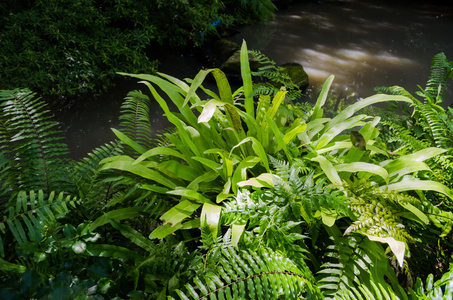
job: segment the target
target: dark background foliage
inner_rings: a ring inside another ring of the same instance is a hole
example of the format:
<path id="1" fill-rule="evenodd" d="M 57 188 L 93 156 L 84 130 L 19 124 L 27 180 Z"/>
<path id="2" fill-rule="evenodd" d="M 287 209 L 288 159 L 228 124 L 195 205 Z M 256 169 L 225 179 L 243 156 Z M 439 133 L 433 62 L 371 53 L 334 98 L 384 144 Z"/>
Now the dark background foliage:
<path id="1" fill-rule="evenodd" d="M 124 71 L 135 73 L 154 73 L 158 63 L 147 55 L 153 47 L 158 45 L 167 47 L 200 46 L 209 39 L 216 36 L 229 25 L 254 22 L 271 18 L 276 8 L 271 0 L 261 1 L 219 1 L 199 0 L 195 1 L 173 0 L 134 1 L 130 0 L 9 0 L 0 2 L 0 39 L 2 46 L 0 50 L 0 88 L 28 87 L 43 94 L 72 95 L 88 92 L 101 93 L 111 86 L 115 72 Z"/>

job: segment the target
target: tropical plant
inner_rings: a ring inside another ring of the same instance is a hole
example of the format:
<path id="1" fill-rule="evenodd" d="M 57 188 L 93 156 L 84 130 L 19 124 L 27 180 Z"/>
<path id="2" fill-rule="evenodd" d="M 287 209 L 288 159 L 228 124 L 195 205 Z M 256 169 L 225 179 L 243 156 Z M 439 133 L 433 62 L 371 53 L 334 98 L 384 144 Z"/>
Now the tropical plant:
<path id="1" fill-rule="evenodd" d="M 444 148 L 428 147 L 395 155 L 379 139 L 380 118 L 356 113 L 371 104 L 395 100 L 412 103 L 413 99 L 399 95 L 375 95 L 353 104 L 331 118 L 324 117 L 324 107 L 333 77 L 328 78 L 314 106 L 307 106 L 305 110 L 283 104 L 286 91 L 280 91 L 273 96 L 259 95 L 255 101 L 245 42 L 241 50 L 243 86 L 233 93 L 224 74 L 216 69 L 202 71 L 192 80 L 183 81 L 167 75 L 128 75 L 142 80 L 175 128 L 164 132 L 159 142 L 153 143 L 148 138 L 150 127 L 147 119 L 149 99 L 137 91 L 131 92 L 123 103 L 120 130 L 113 129 L 119 139 L 94 150 L 87 158 L 78 162 L 65 160 L 65 174 L 51 175 L 66 184 L 53 187 L 59 191 L 33 189 L 42 186 L 40 177 L 28 179 L 29 185 L 13 184 L 21 176 L 13 167 L 26 169 L 30 161 L 11 159 L 20 154 L 40 157 L 34 149 L 66 149 L 44 133 L 55 126 L 50 120 L 42 101 L 27 91 L 4 91 L 1 98 L 4 111 L 1 118 L 2 182 L 6 187 L 1 208 L 3 218 L 0 222 L 0 280 L 7 284 L 0 286 L 0 298 L 62 298 L 201 299 L 265 298 L 352 299 L 413 299 L 449 295 L 451 271 L 446 269 L 451 257 L 443 258 L 442 264 L 431 259 L 438 243 L 451 236 L 453 213 L 432 204 L 439 199 L 452 199 L 451 189 L 427 175 L 431 171 L 429 162 L 447 152 Z M 219 93 L 204 88 L 202 83 L 209 74 L 214 75 Z M 413 269 L 416 264 L 441 270 L 432 277 Z M 171 111 L 156 87 L 178 108 L 178 112 Z M 31 175 L 45 173 L 46 165 L 41 162 Z M 203 101 L 196 92 L 201 90 L 211 98 Z M 28 143 L 15 143 L 30 138 Z"/>

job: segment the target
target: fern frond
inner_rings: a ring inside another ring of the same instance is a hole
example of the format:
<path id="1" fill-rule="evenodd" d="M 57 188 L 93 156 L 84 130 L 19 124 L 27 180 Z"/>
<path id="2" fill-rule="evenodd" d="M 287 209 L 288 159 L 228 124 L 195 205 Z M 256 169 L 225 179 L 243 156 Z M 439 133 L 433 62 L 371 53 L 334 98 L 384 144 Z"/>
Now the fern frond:
<path id="1" fill-rule="evenodd" d="M 426 283 L 423 283 L 421 279 L 417 278 L 416 282 L 409 292 L 410 295 L 417 299 L 450 299 L 453 294 L 453 268 L 451 264 L 449 270 L 449 271 L 444 274 L 440 280 L 434 281 L 434 277 L 431 273 L 426 279 Z"/>
<path id="2" fill-rule="evenodd" d="M 95 195 L 99 198 L 100 193 L 103 188 L 99 188 L 97 180 L 100 173 L 101 173 L 99 163 L 102 160 L 106 158 L 121 154 L 123 147 L 120 141 L 113 141 L 93 150 L 88 156 L 79 161 L 72 164 L 72 180 L 76 188 L 75 191 L 81 199 L 90 199 L 90 194 Z"/>
<path id="3" fill-rule="evenodd" d="M 423 130 L 430 133 L 428 136 L 437 147 L 443 148 L 447 148 L 449 140 L 448 138 L 451 133 L 442 121 L 438 116 L 444 110 L 436 109 L 436 104 L 417 104 L 416 108 L 423 118 L 420 120 L 424 121 L 423 123 Z"/>
<path id="4" fill-rule="evenodd" d="M 381 125 L 384 125 L 385 127 L 381 129 L 380 138 L 388 145 L 390 150 L 396 152 L 400 152 L 398 149 L 406 148 L 410 150 L 417 151 L 429 147 L 429 142 L 421 140 L 415 137 L 413 132 L 409 129 L 403 126 L 397 124 L 391 121 L 381 121 Z"/>
<path id="5" fill-rule="evenodd" d="M 435 100 L 431 103 L 435 104 L 442 103 L 444 99 L 446 93 L 447 81 L 449 74 L 452 70 L 452 66 L 448 62 L 446 57 L 444 53 L 438 53 L 433 57 L 431 65 L 431 72 L 426 86 L 425 91 L 429 96 L 428 99 Z"/>
<path id="6" fill-rule="evenodd" d="M 43 190 L 47 192 L 64 190 L 68 183 L 67 172 L 68 160 L 61 157 L 68 153 L 67 146 L 62 143 L 56 142 L 62 139 L 60 131 L 56 129 L 58 123 L 52 120 L 47 109 L 47 104 L 28 89 L 4 91 L 0 92 L 0 104 L 1 110 L 0 115 L 1 123 L 0 144 L 1 150 L 9 162 L 10 167 L 5 174 L 3 183 L 5 187 L 14 193 L 20 190 Z"/>
<path id="7" fill-rule="evenodd" d="M 349 196 L 347 201 L 350 209 L 357 214 L 357 219 L 346 229 L 345 234 L 353 232 L 359 232 L 368 235 L 383 237 L 392 237 L 399 241 L 408 242 L 414 242 L 413 238 L 407 231 L 400 216 L 405 210 L 405 204 L 409 203 L 419 205 L 421 202 L 417 199 L 408 195 L 395 192 L 383 191 L 376 187 L 372 187 L 366 180 L 356 180 L 354 181 L 348 181 L 344 183 L 345 188 Z"/>
<path id="8" fill-rule="evenodd" d="M 285 73 L 283 67 L 277 67 L 275 62 L 259 51 L 257 50 L 249 50 L 248 52 L 261 64 L 257 71 L 252 72 L 252 76 L 264 78 L 267 82 L 263 82 L 254 84 L 252 95 L 267 95 L 274 96 L 279 91 L 282 85 L 288 92 L 285 97 L 293 100 L 301 98 L 302 92 L 298 86 L 294 84 L 289 75 Z"/>
<path id="9" fill-rule="evenodd" d="M 344 294 L 344 290 L 356 290 L 365 285 L 372 293 L 367 299 L 378 299 L 373 291 L 372 284 L 379 284 L 387 291 L 397 288 L 398 284 L 395 274 L 391 268 L 385 252 L 379 244 L 371 241 L 367 237 L 355 235 L 340 236 L 338 232 L 332 233 L 339 230 L 334 227 L 327 230 L 332 232 L 331 237 L 333 244 L 327 247 L 326 257 L 328 257 L 330 261 L 324 264 L 323 269 L 318 272 L 319 279 L 318 284 L 326 299 L 341 299 Z M 389 280 L 390 284 L 386 281 Z"/>
<path id="10" fill-rule="evenodd" d="M 229 247 L 222 249 L 221 255 L 216 269 L 209 272 L 201 272 L 193 279 L 193 283 L 186 284 L 184 290 L 176 290 L 181 299 L 276 299 L 280 297 L 287 299 L 298 299 L 301 297 L 312 297 L 315 299 L 322 298 L 309 269 L 301 269 L 290 260 L 270 250 L 262 249 L 255 251 L 236 250 L 233 248 Z"/>
<path id="11" fill-rule="evenodd" d="M 0 256 L 5 258 L 4 238 L 8 231 L 17 243 L 19 247 L 27 247 L 28 243 L 39 244 L 47 234 L 47 230 L 55 225 L 57 220 L 65 216 L 70 212 L 70 208 L 75 208 L 79 202 L 76 198 L 72 198 L 61 193 L 57 196 L 52 191 L 47 198 L 41 189 L 37 194 L 31 190 L 29 193 L 22 191 L 18 193 L 15 205 L 9 207 L 7 213 L 0 222 Z"/>
<path id="12" fill-rule="evenodd" d="M 121 132 L 125 134 L 134 141 L 147 149 L 152 147 L 150 115 L 149 114 L 150 100 L 148 96 L 143 94 L 141 91 L 136 90 L 128 93 L 123 104 L 122 103 L 119 120 L 121 120 L 120 127 Z"/>

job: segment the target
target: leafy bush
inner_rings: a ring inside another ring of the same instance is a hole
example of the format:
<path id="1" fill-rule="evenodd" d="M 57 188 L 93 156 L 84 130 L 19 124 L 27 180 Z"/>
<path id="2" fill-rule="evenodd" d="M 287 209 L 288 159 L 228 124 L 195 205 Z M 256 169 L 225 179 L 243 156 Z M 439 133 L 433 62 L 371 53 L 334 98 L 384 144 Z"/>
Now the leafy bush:
<path id="1" fill-rule="evenodd" d="M 65 182 L 64 186 L 43 185 L 48 190 L 34 191 L 34 180 L 38 189 L 44 184 L 33 174 L 46 174 L 46 163 L 37 163 L 26 185 L 10 185 L 19 175 L 12 167 L 25 168 L 31 164 L 29 160 L 12 159 L 19 150 L 40 162 L 38 153 L 60 148 L 50 137 L 37 138 L 54 125 L 48 118 L 41 101 L 28 92 L 9 91 L 0 93 L 5 112 L 0 116 L 4 126 L 0 128 L 3 158 L 1 183 L 6 187 L 0 223 L 0 280 L 9 284 L 0 287 L 0 297 L 119 299 L 216 298 L 409 299 L 447 295 L 451 289 L 451 270 L 433 260 L 434 249 L 443 238 L 451 235 L 453 212 L 432 205 L 440 199 L 453 197 L 449 187 L 424 175 L 430 171 L 429 161 L 445 153 L 447 149 L 429 147 L 395 156 L 379 139 L 380 118 L 356 113 L 374 103 L 393 101 L 412 103 L 412 98 L 400 95 L 374 95 L 347 107 L 332 118 L 324 117 L 324 105 L 334 76 L 328 78 L 314 106 L 296 110 L 289 116 L 284 113 L 294 107 L 284 104 L 285 90 L 273 95 L 259 95 L 256 104 L 245 42 L 240 52 L 243 87 L 233 93 L 224 74 L 218 69 L 203 70 L 192 80 L 183 81 L 168 75 L 127 74 L 143 81 L 176 129 L 164 133 L 165 141 L 154 146 L 145 138 L 150 129 L 146 117 L 148 99 L 138 92 L 130 92 L 122 108 L 122 124 L 120 130 L 114 130 L 119 140 L 95 150 L 81 162 L 66 162 L 66 173 L 52 175 Z M 414 263 L 442 269 L 443 277 L 417 273 L 412 278 Z M 202 83 L 209 74 L 214 75 L 218 88 L 217 92 L 203 88 Z M 177 112 L 170 111 L 156 86 L 179 108 Z M 210 100 L 202 100 L 197 93 L 199 88 L 209 96 Z M 29 111 L 34 111 L 36 118 L 26 118 Z M 422 256 L 413 249 L 428 249 Z M 62 188 L 62 193 L 54 193 L 51 188 Z M 22 103 L 25 108 L 13 110 Z M 14 143 L 30 139 L 29 143 Z"/>
<path id="2" fill-rule="evenodd" d="M 157 63 L 146 56 L 146 49 L 155 41 L 168 46 L 200 45 L 202 40 L 201 32 L 204 36 L 216 33 L 216 28 L 210 24 L 218 19 L 228 25 L 228 18 L 221 16 L 219 11 L 223 6 L 220 1 L 196 1 L 192 3 L 185 1 L 123 1 L 105 0 L 101 1 L 87 0 L 42 1 L 36 0 L 2 17 L 0 38 L 2 45 L 0 52 L 0 81 L 4 88 L 28 87 L 46 94 L 71 95 L 87 92 L 101 93 L 111 86 L 116 71 L 127 71 L 137 73 L 156 71 Z"/>

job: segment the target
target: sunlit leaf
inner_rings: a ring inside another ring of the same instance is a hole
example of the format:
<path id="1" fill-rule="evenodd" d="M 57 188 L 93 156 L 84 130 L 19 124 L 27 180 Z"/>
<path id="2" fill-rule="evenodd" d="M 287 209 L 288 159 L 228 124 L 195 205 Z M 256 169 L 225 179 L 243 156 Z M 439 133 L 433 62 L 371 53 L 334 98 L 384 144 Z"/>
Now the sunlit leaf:
<path id="1" fill-rule="evenodd" d="M 377 241 L 383 243 L 387 243 L 397 259 L 398 263 L 402 269 L 403 266 L 405 249 L 405 243 L 400 241 L 395 240 L 393 237 L 384 237 L 386 238 L 375 236 L 367 235 L 368 238 L 372 241 Z"/>
<path id="2" fill-rule="evenodd" d="M 231 149 L 230 153 L 230 157 L 234 149 L 248 142 L 252 142 L 252 148 L 257 156 L 261 159 L 261 161 L 268 172 L 270 170 L 267 156 L 266 152 L 261 144 L 256 138 L 252 137 L 248 137 L 244 139 L 240 142 L 240 143 L 236 145 Z"/>
<path id="3" fill-rule="evenodd" d="M 204 203 L 202 209 L 202 211 L 200 219 L 201 224 L 207 223 L 211 232 L 214 237 L 217 237 L 218 233 L 219 221 L 222 207 L 218 205 L 209 203 Z"/>
<path id="4" fill-rule="evenodd" d="M 253 178 L 251 178 L 245 181 L 238 182 L 237 185 L 241 187 L 247 186 L 260 187 L 266 187 L 270 188 L 274 186 L 274 179 L 275 175 L 268 173 L 263 173 L 258 176 Z"/>
<path id="5" fill-rule="evenodd" d="M 210 100 L 204 105 L 203 110 L 199 117 L 198 118 L 198 122 L 200 123 L 205 122 L 209 122 L 217 109 L 218 106 L 223 106 L 226 104 L 222 102 L 214 99 L 213 99 L 211 100 Z"/>
<path id="6" fill-rule="evenodd" d="M 383 181 L 389 182 L 389 175 L 386 169 L 374 164 L 362 162 L 352 162 L 354 163 L 350 163 L 335 165 L 335 169 L 339 172 L 366 172 L 378 175 L 379 176 L 385 180 Z"/>
<path id="7" fill-rule="evenodd" d="M 183 200 L 175 206 L 173 207 L 161 216 L 160 219 L 166 224 L 173 226 L 180 223 L 185 219 L 193 214 L 193 212 L 201 206 L 201 204 L 193 201 L 187 200 Z"/>
<path id="8" fill-rule="evenodd" d="M 83 241 L 79 241 L 75 243 L 72 246 L 73 251 L 78 254 L 83 253 L 86 249 L 86 243 L 83 242 Z"/>
<path id="9" fill-rule="evenodd" d="M 319 95 L 316 103 L 311 117 L 311 121 L 322 118 L 323 114 L 322 108 L 324 105 L 327 98 L 328 93 L 330 89 L 330 87 L 334 79 L 334 75 L 330 75 L 323 85 L 320 95 Z"/>
<path id="10" fill-rule="evenodd" d="M 390 191 L 399 191 L 397 192 L 405 191 L 418 190 L 433 191 L 441 193 L 453 199 L 453 196 L 450 189 L 446 186 L 438 182 L 434 181 L 426 180 L 422 180 L 409 176 L 405 176 L 402 180 L 396 183 L 388 185 L 380 187 L 384 190 L 386 189 Z"/>
<path id="11" fill-rule="evenodd" d="M 311 159 L 315 161 L 319 162 L 321 168 L 325 174 L 332 183 L 336 185 L 341 185 L 341 180 L 336 170 L 333 166 L 331 162 L 327 160 L 324 156 L 319 155 Z"/>
<path id="12" fill-rule="evenodd" d="M 232 246 L 236 247 L 237 246 L 246 226 L 246 224 L 242 225 L 234 224 L 232 226 L 232 235 L 231 242 Z"/>

